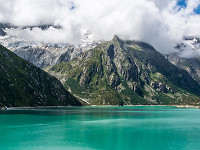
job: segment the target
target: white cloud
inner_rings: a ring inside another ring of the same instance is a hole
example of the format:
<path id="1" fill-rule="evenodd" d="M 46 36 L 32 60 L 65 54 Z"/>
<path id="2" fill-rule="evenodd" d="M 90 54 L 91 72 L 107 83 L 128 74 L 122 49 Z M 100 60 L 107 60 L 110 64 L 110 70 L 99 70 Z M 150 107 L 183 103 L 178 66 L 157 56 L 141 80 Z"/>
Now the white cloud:
<path id="1" fill-rule="evenodd" d="M 33 0 L 0 0 L 1 5 L 0 8 L 0 22 L 7 22 L 16 25 L 35 25 L 48 24 L 59 25 L 63 28 L 61 29 L 50 28 L 44 31 L 38 28 L 34 28 L 33 30 L 28 29 L 24 30 L 18 29 L 14 31 L 8 31 L 18 36 L 26 39 L 27 40 L 33 40 L 47 42 L 80 42 L 81 32 L 85 29 L 87 29 L 93 33 L 96 39 L 110 40 L 114 34 L 120 35 L 120 37 L 133 40 L 139 40 L 147 42 L 151 44 L 159 51 L 163 53 L 168 53 L 174 51 L 173 47 L 176 43 L 181 41 L 184 35 L 193 35 L 200 36 L 200 16 L 193 13 L 193 9 L 197 7 L 200 3 L 200 0 L 188 0 L 187 6 L 185 9 L 181 9 L 176 6 L 177 0 L 107 0 Z M 74 5 L 75 7 L 74 11 L 70 9 Z"/>

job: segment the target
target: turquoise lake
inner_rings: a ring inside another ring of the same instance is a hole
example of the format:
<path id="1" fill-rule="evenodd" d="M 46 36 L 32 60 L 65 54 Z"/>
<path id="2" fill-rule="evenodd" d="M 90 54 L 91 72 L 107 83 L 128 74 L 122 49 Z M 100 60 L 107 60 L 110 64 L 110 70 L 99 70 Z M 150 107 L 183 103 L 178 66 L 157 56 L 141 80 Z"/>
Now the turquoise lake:
<path id="1" fill-rule="evenodd" d="M 200 150 L 200 109 L 171 107 L 163 106 L 128 106 L 126 107 L 78 107 L 56 108 L 26 109 L 15 109 L 3 111 L 0 111 L 0 150 Z"/>

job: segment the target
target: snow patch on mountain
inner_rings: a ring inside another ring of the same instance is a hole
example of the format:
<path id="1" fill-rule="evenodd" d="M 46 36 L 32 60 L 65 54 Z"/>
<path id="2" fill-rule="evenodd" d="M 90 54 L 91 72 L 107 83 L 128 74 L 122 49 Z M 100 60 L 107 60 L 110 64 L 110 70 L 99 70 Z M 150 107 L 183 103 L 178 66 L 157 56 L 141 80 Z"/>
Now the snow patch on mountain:
<path id="1" fill-rule="evenodd" d="M 176 45 L 175 49 L 178 50 L 178 55 L 183 58 L 189 58 L 200 57 L 200 38 L 192 36 L 185 36 L 182 43 Z"/>
<path id="2" fill-rule="evenodd" d="M 4 30 L 8 33 L 4 36 L 0 36 L 0 44 L 1 44 L 12 51 L 19 56 L 31 62 L 35 65 L 41 68 L 54 65 L 59 63 L 62 62 L 67 62 L 73 59 L 82 53 L 92 48 L 96 47 L 97 44 L 101 43 L 101 41 L 95 41 L 94 39 L 94 35 L 90 32 L 86 30 L 83 30 L 82 33 L 81 38 L 81 42 L 76 44 L 64 43 L 56 43 L 44 42 L 32 41 L 18 37 L 10 33 L 13 33 L 8 31 L 16 30 L 13 28 L 8 28 Z"/>

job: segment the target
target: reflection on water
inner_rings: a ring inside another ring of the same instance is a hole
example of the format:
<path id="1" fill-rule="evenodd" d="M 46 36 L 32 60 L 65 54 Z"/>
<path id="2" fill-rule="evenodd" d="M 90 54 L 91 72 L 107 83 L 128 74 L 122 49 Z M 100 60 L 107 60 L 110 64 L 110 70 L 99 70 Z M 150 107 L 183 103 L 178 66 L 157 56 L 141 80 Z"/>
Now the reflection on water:
<path id="1" fill-rule="evenodd" d="M 171 150 L 184 149 L 197 150 L 200 146 L 199 140 L 200 138 L 200 109 L 187 109 L 163 106 L 130 106 L 128 107 L 77 107 L 55 108 L 27 109 L 16 109 L 4 111 L 0 111 L 0 150 L 9 149 L 80 149 L 97 149 L 108 150 L 112 149 L 127 150 L 131 149 L 148 150 L 164 150 L 173 149 Z"/>

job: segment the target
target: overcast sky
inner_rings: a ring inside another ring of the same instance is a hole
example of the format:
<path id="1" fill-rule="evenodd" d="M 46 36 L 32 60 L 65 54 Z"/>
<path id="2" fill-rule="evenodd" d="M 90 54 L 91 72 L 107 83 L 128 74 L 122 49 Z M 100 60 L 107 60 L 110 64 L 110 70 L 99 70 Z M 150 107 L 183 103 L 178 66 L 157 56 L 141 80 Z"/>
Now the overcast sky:
<path id="1" fill-rule="evenodd" d="M 25 26 L 33 26 L 47 24 L 58 25 L 62 27 L 60 30 L 52 27 L 44 31 L 38 28 L 22 30 L 18 29 L 14 31 L 9 31 L 13 34 L 28 40 L 34 40 L 48 42 L 65 42 L 69 43 L 80 42 L 80 38 L 83 31 L 88 30 L 93 33 L 96 39 L 110 40 L 116 34 L 125 39 L 135 40 L 139 40 L 150 43 L 159 51 L 163 53 L 174 51 L 173 47 L 174 47 L 176 43 L 181 41 L 184 35 L 189 35 L 200 36 L 200 19 L 199 10 L 200 0 L 176 1 L 178 0 L 0 0 L 0 22 L 6 23 L 10 23 L 14 25 Z"/>

